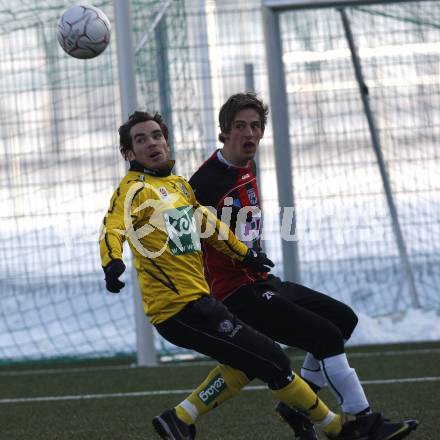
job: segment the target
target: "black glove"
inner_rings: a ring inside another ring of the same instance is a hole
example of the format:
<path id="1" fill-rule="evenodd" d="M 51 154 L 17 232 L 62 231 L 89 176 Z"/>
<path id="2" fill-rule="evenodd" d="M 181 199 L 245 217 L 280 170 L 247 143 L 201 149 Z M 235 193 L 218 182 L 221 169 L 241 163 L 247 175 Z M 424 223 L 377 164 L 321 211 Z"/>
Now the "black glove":
<path id="1" fill-rule="evenodd" d="M 274 265 L 274 263 L 267 257 L 265 253 L 261 251 L 257 251 L 249 249 L 247 254 L 242 262 L 246 266 L 254 272 L 269 272 Z"/>
<path id="2" fill-rule="evenodd" d="M 125 286 L 125 283 L 119 280 L 119 278 L 124 271 L 125 271 L 126 267 L 122 260 L 116 259 L 110 262 L 105 268 L 103 268 L 105 274 L 106 288 L 109 291 L 113 293 L 119 293 L 121 289 Z"/>

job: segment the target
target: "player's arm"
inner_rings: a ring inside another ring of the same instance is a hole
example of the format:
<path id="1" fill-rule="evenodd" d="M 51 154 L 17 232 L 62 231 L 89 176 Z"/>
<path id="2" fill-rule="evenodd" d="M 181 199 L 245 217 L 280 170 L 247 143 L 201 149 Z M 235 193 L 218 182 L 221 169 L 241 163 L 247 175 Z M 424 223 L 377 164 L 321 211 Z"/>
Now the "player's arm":
<path id="1" fill-rule="evenodd" d="M 206 242 L 221 252 L 237 260 L 242 261 L 248 253 L 249 250 L 247 246 L 239 240 L 227 225 L 221 221 L 212 210 L 196 202 L 195 207 L 200 220 L 201 230 L 206 232 L 203 237 L 202 240 Z"/>
<path id="2" fill-rule="evenodd" d="M 120 189 L 118 186 L 111 199 L 109 208 L 104 218 L 101 226 L 99 242 L 102 267 L 106 267 L 111 262 L 115 260 L 122 260 L 122 255 L 123 243 L 125 240 L 125 234 L 120 232 L 125 230 L 124 224 L 123 209 L 121 213 L 121 200 Z"/>
<path id="3" fill-rule="evenodd" d="M 212 213 L 209 209 L 199 204 L 197 208 L 202 215 L 202 226 L 203 230 L 210 229 L 214 232 L 202 240 L 204 240 L 219 251 L 233 258 L 238 260 L 255 272 L 269 272 L 274 265 L 272 261 L 268 259 L 265 253 L 256 251 L 248 248 L 245 244 L 240 241 L 225 223 L 221 222 L 216 215 Z"/>
<path id="4" fill-rule="evenodd" d="M 236 237 L 229 227 L 218 218 L 216 214 L 209 209 L 198 202 L 190 185 L 186 184 L 191 196 L 193 206 L 197 215 L 200 226 L 202 231 L 208 231 L 202 239 L 219 251 L 232 258 L 239 260 L 256 272 L 269 272 L 270 268 L 274 266 L 273 262 L 267 258 L 265 254 L 261 252 L 257 252 L 249 248 Z"/>
<path id="5" fill-rule="evenodd" d="M 127 198 L 127 191 L 120 186 L 113 195 L 110 202 L 110 206 L 103 221 L 101 228 L 99 244 L 102 268 L 104 269 L 107 290 L 114 293 L 118 293 L 125 285 L 119 278 L 125 270 L 125 266 L 123 262 L 123 244 L 126 238 L 126 231 L 128 226 L 124 214 L 126 208 Z M 130 201 L 130 224 L 134 224 L 136 217 L 133 212 L 134 202 L 137 199 L 135 195 Z"/>

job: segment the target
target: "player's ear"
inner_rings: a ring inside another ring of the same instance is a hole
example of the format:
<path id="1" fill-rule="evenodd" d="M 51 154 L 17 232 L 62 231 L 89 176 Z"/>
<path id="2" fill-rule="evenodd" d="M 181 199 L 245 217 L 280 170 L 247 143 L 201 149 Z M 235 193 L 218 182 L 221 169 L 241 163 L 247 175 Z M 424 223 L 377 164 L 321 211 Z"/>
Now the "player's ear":
<path id="1" fill-rule="evenodd" d="M 134 160 L 135 160 L 135 155 L 133 151 L 134 150 L 128 150 L 126 156 L 126 160 L 130 162 Z"/>

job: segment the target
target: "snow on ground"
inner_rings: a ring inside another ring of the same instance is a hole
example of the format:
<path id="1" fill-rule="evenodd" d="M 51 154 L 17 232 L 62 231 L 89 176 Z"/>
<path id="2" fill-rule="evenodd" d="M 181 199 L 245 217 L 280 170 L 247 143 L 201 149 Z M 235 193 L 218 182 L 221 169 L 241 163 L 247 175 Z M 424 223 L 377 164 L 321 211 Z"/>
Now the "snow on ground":
<path id="1" fill-rule="evenodd" d="M 359 314 L 359 323 L 347 345 L 354 345 L 379 344 L 409 342 L 436 341 L 440 341 L 440 315 L 435 311 L 426 311 L 413 309 L 409 309 L 408 312 L 392 316 L 373 318 L 363 314 Z"/>

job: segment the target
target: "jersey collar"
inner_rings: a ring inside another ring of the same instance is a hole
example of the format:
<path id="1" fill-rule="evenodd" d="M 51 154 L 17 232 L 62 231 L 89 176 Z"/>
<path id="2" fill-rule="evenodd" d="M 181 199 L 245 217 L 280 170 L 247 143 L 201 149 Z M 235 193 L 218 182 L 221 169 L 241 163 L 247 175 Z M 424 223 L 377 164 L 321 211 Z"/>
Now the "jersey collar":
<path id="1" fill-rule="evenodd" d="M 243 167 L 240 167 L 233 164 L 226 159 L 223 155 L 220 148 L 215 153 L 218 160 L 222 163 L 229 167 L 238 169 L 239 170 L 246 170 L 249 168 L 249 164 Z"/>
<path id="2" fill-rule="evenodd" d="M 145 173 L 153 176 L 160 177 L 165 177 L 170 175 L 173 167 L 174 167 L 175 161 L 173 160 L 168 160 L 167 166 L 168 167 L 162 170 L 157 170 L 149 168 L 143 167 L 140 163 L 135 160 L 134 160 L 130 162 L 130 166 L 129 171 L 137 171 Z"/>

